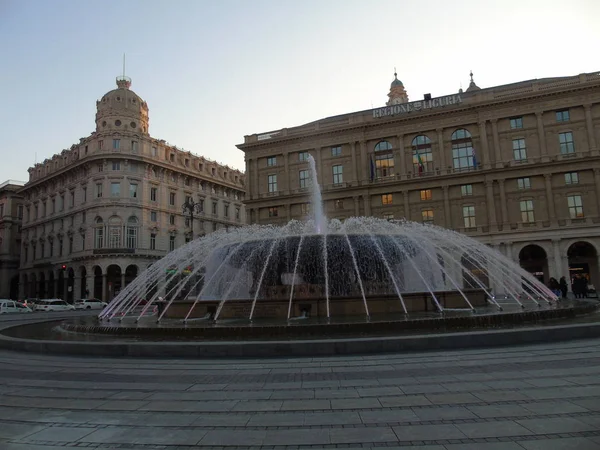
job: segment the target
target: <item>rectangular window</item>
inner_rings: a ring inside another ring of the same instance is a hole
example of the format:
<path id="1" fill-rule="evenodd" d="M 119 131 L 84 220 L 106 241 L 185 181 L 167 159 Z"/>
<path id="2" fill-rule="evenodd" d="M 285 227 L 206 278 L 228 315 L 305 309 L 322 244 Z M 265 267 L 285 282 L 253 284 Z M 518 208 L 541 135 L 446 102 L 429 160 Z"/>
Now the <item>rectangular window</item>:
<path id="1" fill-rule="evenodd" d="M 240 209 L 241 208 L 237 207 L 235 209 L 235 216 L 236 220 L 240 220 Z"/>
<path id="2" fill-rule="evenodd" d="M 52 257 L 53 257 L 54 249 L 53 251 L 54 246 L 53 245 L 53 241 L 50 241 L 49 244 L 49 256 Z"/>
<path id="3" fill-rule="evenodd" d="M 138 153 L 138 142 L 136 141 L 131 141 L 131 149 L 132 153 Z"/>
<path id="4" fill-rule="evenodd" d="M 86 211 L 83 211 L 82 214 L 82 223 L 84 223 L 85 225 L 86 219 Z"/>
<path id="5" fill-rule="evenodd" d="M 431 189 L 427 189 L 425 190 L 421 190 L 420 193 L 420 197 L 421 201 L 431 200 L 432 198 L 432 193 Z"/>
<path id="6" fill-rule="evenodd" d="M 169 235 L 169 251 L 173 251 L 175 248 L 175 236 L 171 235 L 170 237 Z"/>
<path id="7" fill-rule="evenodd" d="M 341 155 L 342 150 L 341 146 L 331 147 L 331 155 L 332 157 L 336 157 Z"/>
<path id="8" fill-rule="evenodd" d="M 112 170 L 115 171 L 119 171 L 120 169 L 120 161 L 113 161 L 112 164 Z"/>
<path id="9" fill-rule="evenodd" d="M 17 215 L 18 219 L 22 220 L 23 218 L 23 205 L 18 205 L 17 210 Z"/>
<path id="10" fill-rule="evenodd" d="M 575 152 L 573 137 L 572 132 L 565 132 L 559 134 L 560 153 L 563 155 L 576 153 Z"/>
<path id="11" fill-rule="evenodd" d="M 155 250 L 156 248 L 156 234 L 152 233 L 150 236 L 150 248 L 151 250 Z"/>
<path id="12" fill-rule="evenodd" d="M 565 122 L 570 120 L 570 117 L 569 110 L 562 110 L 556 112 L 556 121 L 559 122 Z"/>
<path id="13" fill-rule="evenodd" d="M 333 183 L 334 185 L 338 185 L 343 183 L 343 166 L 341 165 L 336 165 L 332 167 L 333 175 Z"/>
<path id="14" fill-rule="evenodd" d="M 268 175 L 268 192 L 271 193 L 276 193 L 277 191 L 277 175 Z"/>
<path id="15" fill-rule="evenodd" d="M 565 173 L 565 184 L 569 185 L 572 184 L 578 184 L 579 182 L 578 172 L 571 172 L 569 173 Z"/>
<path id="16" fill-rule="evenodd" d="M 392 205 L 393 201 L 393 195 L 391 194 L 383 194 L 382 196 L 381 194 L 381 199 L 382 205 Z"/>
<path id="17" fill-rule="evenodd" d="M 59 256 L 63 256 L 63 241 L 61 238 L 58 242 L 59 246 Z"/>
<path id="18" fill-rule="evenodd" d="M 62 211 L 64 210 L 66 205 L 65 204 L 65 198 L 64 194 L 60 196 L 60 211 Z"/>
<path id="19" fill-rule="evenodd" d="M 422 222 L 425 223 L 433 223 L 434 219 L 434 213 L 432 209 L 425 209 L 427 210 L 422 210 Z"/>
<path id="20" fill-rule="evenodd" d="M 534 219 L 533 200 L 521 200 L 520 203 L 521 218 L 523 223 L 532 223 L 535 221 Z"/>
<path id="21" fill-rule="evenodd" d="M 272 167 L 277 165 L 276 158 L 276 156 L 272 156 L 267 158 L 267 165 L 268 167 Z"/>
<path id="22" fill-rule="evenodd" d="M 224 217 L 228 218 L 229 216 L 229 205 L 225 204 L 224 207 Z"/>
<path id="23" fill-rule="evenodd" d="M 335 200 L 334 205 L 335 209 L 339 210 L 344 208 L 344 204 L 342 199 L 338 199 L 340 200 Z"/>
<path id="24" fill-rule="evenodd" d="M 301 207 L 301 213 L 302 215 L 306 215 L 310 213 L 310 204 L 308 203 L 304 203 L 300 205 Z"/>
<path id="25" fill-rule="evenodd" d="M 172 206 L 174 206 L 176 201 L 176 194 L 174 192 L 170 192 L 169 197 L 169 204 Z"/>
<path id="26" fill-rule="evenodd" d="M 130 198 L 137 198 L 138 190 L 138 185 L 136 184 L 130 184 Z"/>
<path id="27" fill-rule="evenodd" d="M 527 159 L 527 154 L 525 142 L 525 139 L 513 139 L 512 143 L 513 149 L 514 160 L 517 161 L 526 161 Z"/>
<path id="28" fill-rule="evenodd" d="M 197 204 L 199 205 L 198 207 L 198 211 L 201 213 L 205 212 L 204 211 L 204 199 L 200 198 L 202 199 L 199 199 Z"/>
<path id="29" fill-rule="evenodd" d="M 394 176 L 394 171 L 395 163 L 394 158 L 392 152 L 385 152 L 381 153 L 375 153 L 375 174 L 371 173 L 371 179 L 374 175 L 377 179 L 381 178 L 390 177 Z M 371 165 L 371 171 L 373 170 Z"/>
<path id="30" fill-rule="evenodd" d="M 584 214 L 582 204 L 582 199 L 580 195 L 569 195 L 568 198 L 568 204 L 569 212 L 571 219 L 583 218 Z"/>
<path id="31" fill-rule="evenodd" d="M 103 168 L 104 166 L 101 162 L 99 165 L 98 163 L 97 170 L 99 172 L 103 172 Z"/>
<path id="32" fill-rule="evenodd" d="M 185 159 L 184 162 L 185 167 L 189 167 L 189 159 Z"/>
<path id="33" fill-rule="evenodd" d="M 98 149 L 101 150 L 103 149 L 103 140 L 99 140 L 98 143 Z"/>
<path id="34" fill-rule="evenodd" d="M 152 202 L 156 202 L 157 200 L 157 188 L 153 187 L 150 190 L 150 199 Z"/>
<path id="35" fill-rule="evenodd" d="M 151 222 L 157 222 L 157 212 L 155 211 L 151 211 L 150 216 L 150 218 Z"/>
<path id="36" fill-rule="evenodd" d="M 472 189 L 472 185 L 468 184 L 469 185 L 462 185 L 461 188 L 461 195 L 464 196 L 468 196 L 472 195 L 473 191 Z"/>
<path id="37" fill-rule="evenodd" d="M 96 196 L 97 198 L 101 198 L 103 195 L 103 188 L 102 190 L 103 185 L 101 183 L 97 183 L 96 186 Z"/>
<path id="38" fill-rule="evenodd" d="M 152 147 L 151 151 L 151 155 L 154 157 L 158 156 L 157 147 Z"/>
<path id="39" fill-rule="evenodd" d="M 463 206 L 463 213 L 464 227 L 467 228 L 474 228 L 476 227 L 475 216 L 475 207 L 474 205 L 471 205 L 467 206 Z"/>
<path id="40" fill-rule="evenodd" d="M 75 193 L 72 189 L 70 192 L 70 207 L 73 208 L 75 204 Z"/>
<path id="41" fill-rule="evenodd" d="M 394 214 L 384 214 L 383 217 L 383 219 L 389 221 L 393 221 L 394 219 Z"/>
<path id="42" fill-rule="evenodd" d="M 309 153 L 306 151 L 302 152 L 299 152 L 298 155 L 298 160 L 301 161 L 307 161 L 308 159 Z"/>
<path id="43" fill-rule="evenodd" d="M 117 150 L 120 149 L 120 139 L 113 139 L 113 149 Z"/>
<path id="44" fill-rule="evenodd" d="M 217 210 L 218 206 L 217 202 L 213 202 L 212 205 L 212 213 L 213 215 L 217 215 Z"/>
<path id="45" fill-rule="evenodd" d="M 217 231 L 218 228 L 218 224 L 216 223 L 212 223 L 212 225 L 213 231 Z"/>
<path id="46" fill-rule="evenodd" d="M 523 122 L 522 117 L 516 117 L 510 119 L 510 128 L 513 129 L 522 129 L 523 127 Z"/>
<path id="47" fill-rule="evenodd" d="M 118 182 L 112 182 L 111 185 L 111 197 L 120 197 L 120 183 Z"/>
<path id="48" fill-rule="evenodd" d="M 299 173 L 299 187 L 300 189 L 307 188 L 309 185 L 309 174 L 308 170 L 300 170 Z"/>
<path id="49" fill-rule="evenodd" d="M 170 214 L 169 217 L 169 224 L 171 225 L 175 225 L 175 216 L 174 214 Z"/>
<path id="50" fill-rule="evenodd" d="M 69 253 L 70 255 L 73 251 L 73 237 L 70 237 L 69 240 Z"/>
<path id="51" fill-rule="evenodd" d="M 270 207 L 268 211 L 269 211 L 269 217 L 277 217 L 278 215 L 278 207 Z"/>
<path id="52" fill-rule="evenodd" d="M 83 202 L 86 202 L 87 200 L 87 187 L 83 187 Z"/>
<path id="53" fill-rule="evenodd" d="M 517 179 L 518 189 L 520 190 L 529 189 L 531 188 L 531 184 L 529 176 L 524 178 L 519 178 Z"/>

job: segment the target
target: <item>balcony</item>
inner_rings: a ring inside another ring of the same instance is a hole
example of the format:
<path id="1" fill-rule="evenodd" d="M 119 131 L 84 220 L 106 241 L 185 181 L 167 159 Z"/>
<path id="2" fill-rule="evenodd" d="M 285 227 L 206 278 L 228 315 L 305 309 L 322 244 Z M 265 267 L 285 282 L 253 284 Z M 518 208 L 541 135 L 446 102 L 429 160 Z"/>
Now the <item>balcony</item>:
<path id="1" fill-rule="evenodd" d="M 137 249 L 133 248 L 96 248 L 94 249 L 93 250 L 93 254 L 96 255 L 116 254 L 120 253 L 121 254 L 135 254 Z"/>

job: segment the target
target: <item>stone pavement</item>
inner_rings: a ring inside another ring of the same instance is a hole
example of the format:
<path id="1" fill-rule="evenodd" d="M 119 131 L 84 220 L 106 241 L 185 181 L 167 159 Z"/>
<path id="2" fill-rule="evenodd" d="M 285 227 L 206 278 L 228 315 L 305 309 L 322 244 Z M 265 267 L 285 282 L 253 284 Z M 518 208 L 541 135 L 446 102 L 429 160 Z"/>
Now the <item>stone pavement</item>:
<path id="1" fill-rule="evenodd" d="M 106 359 L 0 352 L 0 450 L 53 450 L 69 448 L 153 449 L 234 448 L 263 449 L 396 448 L 419 450 L 511 450 L 600 449 L 600 339 L 515 347 L 369 356 L 243 360 Z"/>

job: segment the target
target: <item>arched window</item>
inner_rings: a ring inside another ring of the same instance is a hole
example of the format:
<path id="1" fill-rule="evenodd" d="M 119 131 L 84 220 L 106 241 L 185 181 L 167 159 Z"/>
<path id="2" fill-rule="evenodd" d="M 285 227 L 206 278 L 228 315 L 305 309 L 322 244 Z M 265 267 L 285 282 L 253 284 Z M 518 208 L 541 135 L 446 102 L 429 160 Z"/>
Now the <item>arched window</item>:
<path id="1" fill-rule="evenodd" d="M 431 141 L 426 135 L 420 135 L 413 138 L 412 144 L 413 172 L 419 174 L 433 172 L 433 162 L 431 146 Z"/>
<path id="2" fill-rule="evenodd" d="M 103 248 L 104 246 L 104 224 L 102 218 L 98 217 L 95 222 L 94 248 Z"/>
<path id="3" fill-rule="evenodd" d="M 122 224 L 121 219 L 117 216 L 112 216 L 108 222 L 108 230 L 109 248 L 120 248 L 121 246 Z"/>
<path id="4" fill-rule="evenodd" d="M 371 173 L 371 178 L 381 178 L 394 176 L 394 159 L 392 149 L 392 145 L 387 141 L 381 141 L 374 147 L 375 155 L 375 173 Z"/>
<path id="5" fill-rule="evenodd" d="M 138 219 L 133 216 L 128 219 L 127 228 L 127 248 L 133 249 L 137 247 Z"/>
<path id="6" fill-rule="evenodd" d="M 452 147 L 453 166 L 454 170 L 468 170 L 476 167 L 476 160 L 472 143 L 471 134 L 465 129 L 458 129 L 451 135 Z"/>

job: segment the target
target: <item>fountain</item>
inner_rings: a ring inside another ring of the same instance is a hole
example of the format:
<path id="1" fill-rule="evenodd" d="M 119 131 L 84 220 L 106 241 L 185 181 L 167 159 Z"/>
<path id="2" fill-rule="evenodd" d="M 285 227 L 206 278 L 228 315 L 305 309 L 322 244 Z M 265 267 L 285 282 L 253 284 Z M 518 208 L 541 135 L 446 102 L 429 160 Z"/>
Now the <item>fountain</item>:
<path id="1" fill-rule="evenodd" d="M 301 222 L 293 220 L 281 227 L 252 225 L 228 231 L 222 230 L 193 241 L 169 254 L 149 268 L 124 289 L 99 315 L 100 321 L 111 322 L 132 319 L 137 323 L 149 319 L 159 322 L 166 319 L 186 325 L 202 322 L 222 325 L 232 320 L 252 321 L 263 319 L 293 321 L 312 319 L 337 320 L 360 317 L 367 320 L 395 317 L 418 317 L 423 314 L 474 313 L 480 310 L 502 311 L 508 304 L 521 310 L 529 307 L 540 308 L 558 301 L 553 293 L 530 274 L 493 249 L 464 235 L 434 226 L 405 221 L 388 221 L 370 217 L 353 217 L 342 222 L 325 218 L 314 158 L 309 161 L 311 177 L 312 220 Z M 156 308 L 157 301 L 161 301 L 161 309 Z"/>

